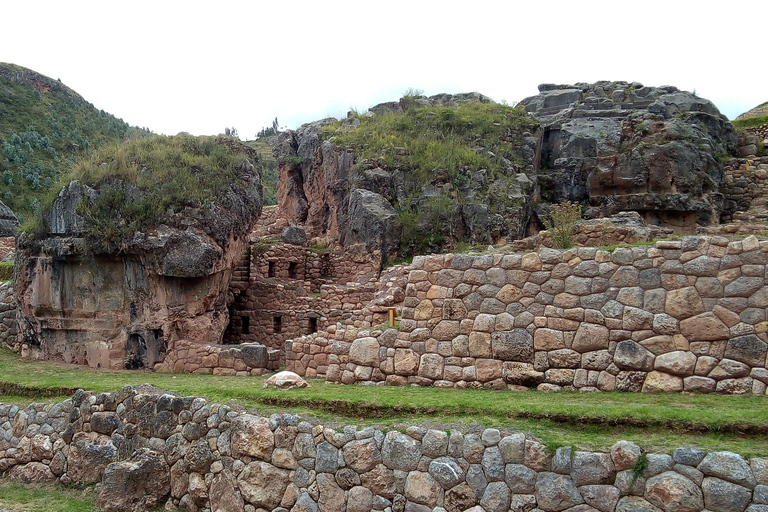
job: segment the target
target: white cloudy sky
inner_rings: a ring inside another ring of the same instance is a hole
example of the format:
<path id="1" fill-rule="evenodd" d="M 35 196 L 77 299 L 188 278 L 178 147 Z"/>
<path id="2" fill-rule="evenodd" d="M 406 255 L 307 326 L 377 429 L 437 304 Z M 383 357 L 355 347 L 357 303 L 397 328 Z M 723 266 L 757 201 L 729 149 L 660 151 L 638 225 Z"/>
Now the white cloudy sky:
<path id="1" fill-rule="evenodd" d="M 275 117 L 290 128 L 326 116 L 342 117 L 351 108 L 359 109 L 397 98 L 410 87 L 427 93 L 479 91 L 499 101 L 514 102 L 536 93 L 539 83 L 568 83 L 613 80 L 639 81 L 647 85 L 673 85 L 712 100 L 730 119 L 768 99 L 761 32 L 768 10 L 768 0 L 720 1 L 647 0 L 640 2 L 610 1 L 449 1 L 389 0 L 384 2 L 323 0 L 253 1 L 10 1 L 0 1 L 0 62 L 12 62 L 61 80 L 99 108 L 158 133 L 216 134 L 233 125 L 242 138 L 251 138 Z"/>

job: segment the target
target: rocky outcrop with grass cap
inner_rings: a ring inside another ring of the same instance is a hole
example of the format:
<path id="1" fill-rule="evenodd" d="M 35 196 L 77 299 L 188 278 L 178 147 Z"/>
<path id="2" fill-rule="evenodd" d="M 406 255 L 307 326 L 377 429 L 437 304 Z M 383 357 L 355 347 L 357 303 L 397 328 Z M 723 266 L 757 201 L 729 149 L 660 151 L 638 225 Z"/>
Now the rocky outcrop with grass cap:
<path id="1" fill-rule="evenodd" d="M 183 346 L 218 344 L 228 322 L 227 291 L 234 262 L 243 253 L 246 236 L 262 209 L 261 169 L 257 154 L 233 139 L 196 137 L 182 134 L 175 137 L 148 137 L 96 152 L 91 160 L 76 163 L 72 178 L 44 211 L 41 219 L 20 238 L 17 259 L 18 273 L 16 289 L 25 352 L 95 367 L 155 368 L 183 340 Z"/>

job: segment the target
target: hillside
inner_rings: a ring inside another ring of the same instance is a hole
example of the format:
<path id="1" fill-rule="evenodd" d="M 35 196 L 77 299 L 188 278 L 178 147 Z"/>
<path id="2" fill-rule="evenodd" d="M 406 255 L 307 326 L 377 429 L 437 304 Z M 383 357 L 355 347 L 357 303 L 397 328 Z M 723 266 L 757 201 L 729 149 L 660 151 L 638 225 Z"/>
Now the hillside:
<path id="1" fill-rule="evenodd" d="M 768 124 L 768 101 L 740 115 L 733 121 L 734 128 L 741 129 L 752 128 Z"/>
<path id="2" fill-rule="evenodd" d="M 123 121 L 95 107 L 74 91 L 60 82 L 23 67 L 11 64 L 0 63 L 0 199 L 23 219 L 39 209 L 44 197 L 52 190 L 61 175 L 76 158 L 106 143 L 122 140 L 134 133 L 144 133 L 146 131 L 131 127 Z"/>

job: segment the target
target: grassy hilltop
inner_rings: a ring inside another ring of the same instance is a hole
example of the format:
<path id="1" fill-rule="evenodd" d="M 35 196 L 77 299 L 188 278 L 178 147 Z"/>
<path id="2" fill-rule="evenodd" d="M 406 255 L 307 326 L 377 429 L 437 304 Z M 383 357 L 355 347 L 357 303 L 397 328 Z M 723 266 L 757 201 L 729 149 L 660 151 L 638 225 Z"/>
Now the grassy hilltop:
<path id="1" fill-rule="evenodd" d="M 61 174 L 77 158 L 104 144 L 123 140 L 136 133 L 147 133 L 95 107 L 74 91 L 60 82 L 23 67 L 0 62 L 0 199 L 23 219 L 39 209 L 44 199 L 56 186 Z"/>

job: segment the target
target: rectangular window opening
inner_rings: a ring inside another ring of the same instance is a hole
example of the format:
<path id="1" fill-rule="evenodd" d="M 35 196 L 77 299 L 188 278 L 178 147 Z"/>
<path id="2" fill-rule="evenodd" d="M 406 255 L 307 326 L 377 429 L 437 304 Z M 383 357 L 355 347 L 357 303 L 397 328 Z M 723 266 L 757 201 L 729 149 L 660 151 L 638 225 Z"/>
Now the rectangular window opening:
<path id="1" fill-rule="evenodd" d="M 250 317 L 246 316 L 242 316 L 244 317 L 241 317 L 242 323 L 242 334 L 246 335 L 250 334 Z"/>
<path id="2" fill-rule="evenodd" d="M 318 319 L 314 317 L 311 317 L 307 320 L 309 320 L 309 333 L 316 333 L 318 330 Z"/>
<path id="3" fill-rule="evenodd" d="M 281 333 L 282 329 L 282 317 L 280 316 L 276 316 L 274 317 L 273 318 L 273 333 L 278 334 L 276 333 Z"/>
<path id="4" fill-rule="evenodd" d="M 268 263 L 268 277 L 275 277 L 275 262 L 271 261 L 269 262 Z"/>
<path id="5" fill-rule="evenodd" d="M 297 263 L 295 262 L 290 262 L 289 265 L 288 270 L 289 278 L 294 279 L 298 278 L 297 277 Z"/>

